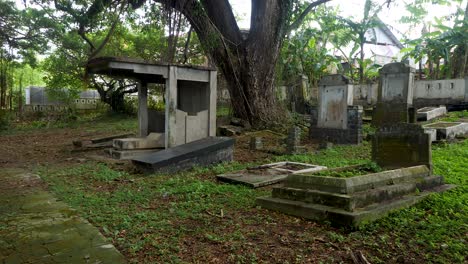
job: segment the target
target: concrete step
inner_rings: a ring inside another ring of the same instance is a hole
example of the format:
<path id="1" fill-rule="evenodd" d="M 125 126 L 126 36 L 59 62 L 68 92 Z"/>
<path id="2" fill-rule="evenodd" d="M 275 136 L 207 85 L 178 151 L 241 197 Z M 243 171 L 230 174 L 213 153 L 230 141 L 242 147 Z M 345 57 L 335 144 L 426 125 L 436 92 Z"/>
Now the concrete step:
<path id="1" fill-rule="evenodd" d="M 119 150 L 128 150 L 147 149 L 164 148 L 165 142 L 164 138 L 165 134 L 163 133 L 151 133 L 145 138 L 126 138 L 114 139 L 112 145 L 114 149 Z"/>
<path id="2" fill-rule="evenodd" d="M 312 190 L 282 187 L 273 188 L 272 195 L 273 198 L 278 198 L 324 205 L 344 209 L 342 210 L 352 211 L 372 204 L 394 199 L 406 195 L 417 192 L 415 190 L 425 190 L 443 184 L 443 177 L 439 176 L 430 176 L 416 182 L 407 182 L 384 186 L 355 193 L 349 195 L 345 194 L 319 191 L 320 190 Z"/>
<path id="3" fill-rule="evenodd" d="M 125 150 L 121 150 L 110 148 L 112 149 L 107 149 L 106 151 L 112 158 L 122 160 L 127 160 L 136 158 L 146 154 L 153 153 L 160 151 L 162 150 L 158 149 L 145 149 Z"/>
<path id="4" fill-rule="evenodd" d="M 285 182 L 284 186 L 293 188 L 304 189 L 319 190 L 327 192 L 346 194 L 350 194 L 384 186 L 405 182 L 416 182 L 430 175 L 430 171 L 428 167 L 424 165 L 416 166 L 386 171 L 359 176 L 344 178 L 321 176 L 317 176 L 312 173 L 297 174 L 289 175 Z"/>
<path id="5" fill-rule="evenodd" d="M 271 197 L 257 197 L 256 204 L 266 209 L 277 211 L 287 214 L 317 221 L 328 221 L 337 226 L 348 226 L 357 227 L 362 223 L 381 218 L 385 216 L 392 211 L 408 207 L 422 200 L 432 193 L 444 191 L 454 188 L 454 185 L 445 184 L 418 193 L 403 196 L 396 199 L 377 204 L 373 204 L 369 206 L 352 212 L 342 209 L 330 206 L 320 204 L 316 204 Z"/>

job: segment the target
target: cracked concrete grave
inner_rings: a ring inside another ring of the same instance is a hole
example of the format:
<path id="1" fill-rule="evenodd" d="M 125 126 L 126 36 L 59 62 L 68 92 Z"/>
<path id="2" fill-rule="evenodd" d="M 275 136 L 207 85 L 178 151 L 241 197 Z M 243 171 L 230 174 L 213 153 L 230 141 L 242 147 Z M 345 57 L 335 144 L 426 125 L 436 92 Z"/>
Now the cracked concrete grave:
<path id="1" fill-rule="evenodd" d="M 126 263 L 124 258 L 113 245 L 108 242 L 105 237 L 100 234 L 97 228 L 93 226 L 86 220 L 80 217 L 77 212 L 64 203 L 58 200 L 51 194 L 43 190 L 43 183 L 39 176 L 20 169 L 0 169 L 0 176 L 0 224 L 0 263 Z"/>

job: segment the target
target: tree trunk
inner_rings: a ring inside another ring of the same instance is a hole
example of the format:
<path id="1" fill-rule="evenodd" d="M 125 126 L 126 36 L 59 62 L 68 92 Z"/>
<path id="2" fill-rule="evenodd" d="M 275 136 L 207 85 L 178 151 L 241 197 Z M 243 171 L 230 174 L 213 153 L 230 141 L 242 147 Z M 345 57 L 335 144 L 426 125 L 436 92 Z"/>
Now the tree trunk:
<path id="1" fill-rule="evenodd" d="M 197 34 L 203 47 L 211 59 L 226 78 L 233 108 L 234 115 L 248 121 L 253 125 L 260 125 L 281 119 L 283 112 L 278 110 L 274 91 L 275 65 L 278 58 L 283 39 L 288 29 L 288 24 L 292 7 L 292 1 L 269 0 L 271 1 L 257 0 L 252 0 L 251 26 L 249 32 L 242 34 L 239 29 L 230 5 L 227 0 L 188 0 L 184 1 L 169 1 L 171 6 L 184 14 Z"/>
<path id="2" fill-rule="evenodd" d="M 359 38 L 360 40 L 360 50 L 359 75 L 359 82 L 361 85 L 364 81 L 364 46 L 365 38 L 364 34 L 361 34 Z"/>

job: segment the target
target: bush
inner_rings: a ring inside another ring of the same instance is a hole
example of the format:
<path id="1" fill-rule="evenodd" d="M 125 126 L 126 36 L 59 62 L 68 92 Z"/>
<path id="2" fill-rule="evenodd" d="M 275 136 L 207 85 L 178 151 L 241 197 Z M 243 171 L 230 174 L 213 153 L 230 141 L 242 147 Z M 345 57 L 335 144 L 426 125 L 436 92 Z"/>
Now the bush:
<path id="1" fill-rule="evenodd" d="M 10 113 L 6 110 L 0 110 L 0 131 L 5 130 L 7 130 L 9 128 L 11 121 L 11 117 Z"/>

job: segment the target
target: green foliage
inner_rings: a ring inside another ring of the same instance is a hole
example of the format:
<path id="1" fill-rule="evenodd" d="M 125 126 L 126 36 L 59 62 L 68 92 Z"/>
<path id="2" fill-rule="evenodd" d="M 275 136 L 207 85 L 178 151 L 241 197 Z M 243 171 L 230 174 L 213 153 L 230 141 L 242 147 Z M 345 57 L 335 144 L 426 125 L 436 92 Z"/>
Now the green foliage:
<path id="1" fill-rule="evenodd" d="M 456 3 L 458 7 L 457 12 L 446 17 L 436 17 L 434 22 L 427 23 L 429 25 L 424 24 L 421 37 L 414 39 L 408 39 L 404 42 L 409 46 L 401 51 L 405 58 L 414 58 L 417 62 L 427 58 L 425 73 L 428 79 L 433 79 L 459 77 L 464 77 L 468 69 L 465 60 L 459 58 L 465 56 L 468 51 L 466 44 L 468 37 L 468 25 L 466 16 L 464 11 L 461 7 L 461 1 L 447 1 L 431 1 L 431 8 L 438 8 L 433 5 L 447 5 Z M 422 11 L 429 5 L 429 1 L 423 0 L 419 0 L 405 6 L 410 13 L 410 17 L 403 17 L 401 21 L 411 24 L 419 24 L 423 21 L 427 13 Z M 446 26 L 446 22 L 453 22 L 453 27 Z M 433 26 L 432 32 L 428 30 Z"/>
<path id="2" fill-rule="evenodd" d="M 363 144 L 358 146 L 353 146 L 341 145 L 333 146 L 332 148 L 321 151 L 312 155 L 310 154 L 287 155 L 279 156 L 275 157 L 273 161 L 283 161 L 285 160 L 299 162 L 322 165 L 331 168 L 353 165 L 356 165 L 370 162 L 370 144 L 367 142 L 363 142 Z"/>
<path id="3" fill-rule="evenodd" d="M 406 246 L 416 247 L 424 251 L 425 258 L 432 261 L 442 263 L 462 263 L 465 259 L 467 250 L 466 235 L 468 228 L 466 224 L 468 220 L 468 179 L 466 175 L 466 164 L 468 164 L 468 139 L 459 144 L 447 144 L 433 147 L 434 174 L 444 176 L 447 183 L 456 184 L 457 188 L 446 193 L 434 194 L 428 199 L 418 205 L 392 214 L 388 217 L 368 225 L 359 233 L 354 236 L 358 239 L 373 236 L 378 233 L 388 232 L 398 235 L 399 240 L 405 241 Z"/>
<path id="4" fill-rule="evenodd" d="M 137 128 L 137 119 L 135 116 L 131 116 L 106 112 L 98 112 L 78 113 L 72 109 L 69 109 L 64 112 L 51 114 L 40 112 L 34 113 L 36 114 L 31 121 L 13 122 L 9 121 L 9 127 L 2 132 L 10 134 L 15 133 L 27 133 L 39 130 L 58 128 L 82 128 L 89 132 L 115 131 L 130 132 L 135 132 Z"/>
<path id="5" fill-rule="evenodd" d="M 0 109 L 0 131 L 7 130 L 9 127 L 11 122 L 11 118 L 10 113 L 6 110 Z"/>
<path id="6" fill-rule="evenodd" d="M 331 42 L 336 41 L 336 35 L 341 33 L 342 30 L 336 18 L 336 11 L 322 7 L 318 7 L 316 11 L 307 18 L 302 26 L 290 36 L 285 42 L 282 48 L 278 65 L 278 75 L 287 85 L 296 84 L 300 75 L 306 75 L 312 85 L 316 85 L 323 75 L 328 74 L 330 69 L 339 67 L 339 60 L 334 56 L 329 54 L 329 51 L 326 46 Z M 318 23 L 317 28 L 310 25 L 312 21 Z"/>
<path id="7" fill-rule="evenodd" d="M 465 110 L 461 111 L 449 112 L 448 115 L 438 120 L 441 120 L 439 121 L 452 122 L 456 122 L 463 118 L 464 119 L 468 119 L 468 110 Z"/>

